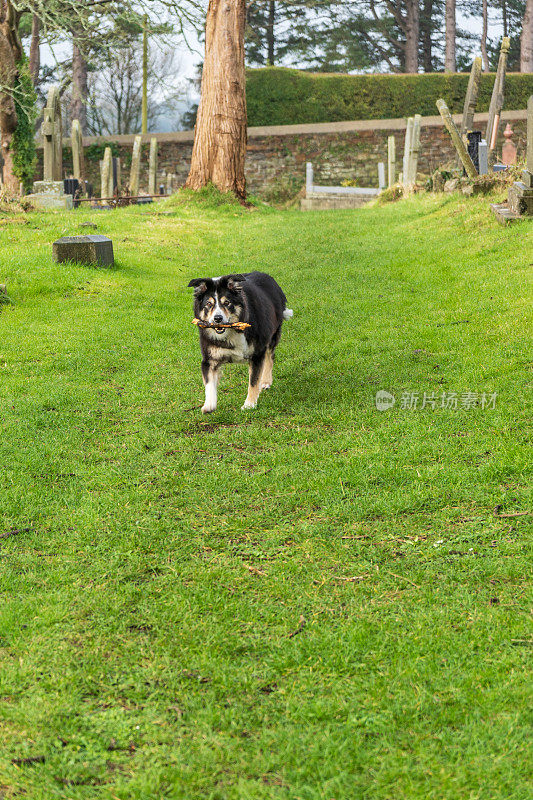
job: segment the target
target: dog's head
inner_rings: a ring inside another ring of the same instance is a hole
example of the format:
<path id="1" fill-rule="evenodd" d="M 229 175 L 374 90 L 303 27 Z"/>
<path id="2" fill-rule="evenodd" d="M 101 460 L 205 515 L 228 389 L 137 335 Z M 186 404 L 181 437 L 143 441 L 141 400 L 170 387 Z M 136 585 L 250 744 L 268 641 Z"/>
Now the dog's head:
<path id="1" fill-rule="evenodd" d="M 244 301 L 242 287 L 246 277 L 241 274 L 232 274 L 217 278 L 202 278 L 191 280 L 188 286 L 194 288 L 194 312 L 196 317 L 204 322 L 225 324 L 243 321 Z M 218 336 L 227 333 L 225 328 L 214 329 Z"/>

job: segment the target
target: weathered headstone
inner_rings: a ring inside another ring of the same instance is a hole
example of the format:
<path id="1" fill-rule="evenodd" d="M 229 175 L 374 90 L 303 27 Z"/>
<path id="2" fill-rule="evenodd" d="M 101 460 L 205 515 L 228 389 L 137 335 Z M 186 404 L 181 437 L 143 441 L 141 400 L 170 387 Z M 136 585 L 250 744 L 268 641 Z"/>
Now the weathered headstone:
<path id="1" fill-rule="evenodd" d="M 83 145 L 83 139 L 79 120 L 75 119 L 72 121 L 71 132 L 71 143 L 73 166 L 73 176 L 79 180 L 82 187 L 85 176 L 85 171 Z"/>
<path id="2" fill-rule="evenodd" d="M 166 187 L 166 191 L 167 195 L 171 195 L 173 193 L 173 189 L 174 173 L 169 172 L 167 174 Z"/>
<path id="3" fill-rule="evenodd" d="M 135 138 L 133 146 L 129 183 L 129 191 L 131 196 L 134 197 L 138 196 L 139 190 L 140 164 L 142 136 L 138 134 Z"/>
<path id="4" fill-rule="evenodd" d="M 463 116 L 461 128 L 461 136 L 473 130 L 475 108 L 476 106 L 482 70 L 482 61 L 481 57 L 476 57 L 473 62 L 466 94 L 463 111 Z"/>
<path id="5" fill-rule="evenodd" d="M 395 173 L 396 171 L 396 157 L 395 136 L 388 136 L 388 187 L 394 185 L 396 177 Z"/>
<path id="6" fill-rule="evenodd" d="M 467 150 L 479 175 L 479 144 L 482 138 L 482 135 L 480 131 L 469 131 L 466 135 Z"/>
<path id="7" fill-rule="evenodd" d="M 533 217 L 533 95 L 528 100 L 527 131 L 527 146 L 526 169 L 522 171 L 522 181 L 515 181 L 508 191 L 508 200 L 506 204 L 492 204 L 491 208 L 499 222 L 505 224 L 526 217 Z"/>
<path id="8" fill-rule="evenodd" d="M 437 107 L 447 129 L 450 134 L 453 143 L 469 178 L 474 179 L 477 177 L 477 172 L 465 146 L 461 136 L 456 127 L 447 105 L 443 99 L 439 99 L 436 103 Z"/>
<path id="9" fill-rule="evenodd" d="M 42 181 L 37 181 L 33 183 L 34 192 L 26 197 L 35 207 L 41 210 L 52 210 L 62 208 L 72 209 L 73 205 L 72 195 L 65 195 L 62 177 L 62 140 L 61 111 L 58 87 L 53 87 L 48 91 L 47 104 L 43 112 L 43 122 L 42 127 L 43 143 L 44 177 Z"/>
<path id="10" fill-rule="evenodd" d="M 111 192 L 109 191 L 110 181 L 112 182 L 112 154 L 111 147 L 107 146 L 104 151 L 104 157 L 101 163 L 101 198 L 106 199 L 112 196 L 113 192 L 111 187 Z"/>
<path id="11" fill-rule="evenodd" d="M 61 110 L 59 92 L 58 88 L 54 86 L 49 89 L 47 100 L 47 104 L 43 113 L 42 133 L 43 137 L 43 159 L 44 171 L 43 175 L 44 181 L 60 181 L 62 178 L 62 133 Z"/>
<path id="12" fill-rule="evenodd" d="M 478 145 L 479 175 L 483 175 L 488 173 L 488 148 L 486 140 L 482 139 L 481 140 Z"/>
<path id="13" fill-rule="evenodd" d="M 121 162 L 119 157 L 113 157 L 112 160 L 111 168 L 110 185 L 113 196 L 117 196 L 120 194 L 121 180 Z"/>
<path id="14" fill-rule="evenodd" d="M 421 114 L 417 114 L 414 118 L 413 123 L 413 127 L 410 150 L 408 158 L 408 177 L 406 183 L 410 187 L 415 185 L 418 168 L 418 161 L 420 145 Z"/>
<path id="15" fill-rule="evenodd" d="M 414 121 L 414 117 L 409 117 L 407 122 L 404 145 L 403 168 L 403 184 L 406 185 L 409 179 L 409 157 L 411 150 L 413 131 Z"/>
<path id="16" fill-rule="evenodd" d="M 510 47 L 510 39 L 503 36 L 496 77 L 493 89 L 489 111 L 486 134 L 486 138 L 489 148 L 489 155 L 495 149 L 497 129 L 504 103 L 505 78 L 507 61 L 507 57 Z"/>
<path id="17" fill-rule="evenodd" d="M 60 238 L 53 243 L 53 255 L 55 260 L 60 263 L 65 261 L 69 261 L 86 264 L 92 264 L 100 266 L 113 266 L 114 262 L 112 240 L 107 237 L 95 234 L 95 235 L 64 237 Z"/>
<path id="18" fill-rule="evenodd" d="M 157 138 L 152 136 L 150 140 L 149 163 L 149 180 L 148 191 L 149 195 L 156 195 L 157 164 L 158 148 Z"/>

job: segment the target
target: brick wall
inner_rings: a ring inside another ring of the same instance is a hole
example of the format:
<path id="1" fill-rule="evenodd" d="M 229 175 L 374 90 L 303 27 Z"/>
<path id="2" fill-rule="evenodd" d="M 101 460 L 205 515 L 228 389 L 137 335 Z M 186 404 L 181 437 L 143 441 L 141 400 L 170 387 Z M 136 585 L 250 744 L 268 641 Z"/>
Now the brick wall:
<path id="1" fill-rule="evenodd" d="M 259 196 L 268 196 L 285 187 L 286 192 L 295 194 L 305 181 L 305 161 L 313 161 L 316 185 L 338 185 L 343 179 L 356 179 L 360 186 L 377 187 L 377 163 L 387 160 L 387 137 L 392 134 L 396 137 L 397 173 L 401 170 L 405 131 L 405 120 L 375 120 L 364 121 L 249 128 L 246 167 L 248 191 Z M 454 157 L 454 150 L 440 117 L 426 117 L 422 119 L 419 171 L 427 174 Z M 158 171 L 176 173 L 178 186 L 184 183 L 188 173 L 192 147 L 193 134 L 189 131 L 156 134 L 158 141 Z M 499 133 L 498 150 L 503 142 L 503 133 L 506 123 L 510 121 L 520 157 L 525 154 L 525 111 L 504 111 Z M 84 145 L 114 142 L 119 146 L 122 166 L 123 183 L 127 181 L 134 135 L 110 137 L 84 137 Z M 148 134 L 143 137 L 141 188 L 147 190 L 148 180 Z M 89 179 L 93 182 L 95 191 L 99 191 L 100 185 L 98 161 L 86 159 Z M 67 140 L 64 150 L 65 176 L 71 171 L 71 155 Z M 475 119 L 479 130 L 485 131 L 488 114 L 478 114 Z M 36 179 L 42 177 L 42 163 L 37 168 Z M 455 117 L 456 123 L 460 123 L 460 117 Z"/>

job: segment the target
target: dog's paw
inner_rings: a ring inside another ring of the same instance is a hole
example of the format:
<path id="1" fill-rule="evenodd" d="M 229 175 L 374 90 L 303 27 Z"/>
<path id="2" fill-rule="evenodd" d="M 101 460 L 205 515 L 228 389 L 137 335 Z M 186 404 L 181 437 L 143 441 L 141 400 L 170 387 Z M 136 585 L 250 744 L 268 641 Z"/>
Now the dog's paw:
<path id="1" fill-rule="evenodd" d="M 256 408 L 257 403 L 253 403 L 247 400 L 246 400 L 242 407 L 241 406 L 241 410 L 248 410 Z"/>
<path id="2" fill-rule="evenodd" d="M 261 385 L 261 390 L 266 390 L 272 387 L 272 381 L 269 382 L 262 382 Z"/>
<path id="3" fill-rule="evenodd" d="M 216 409 L 216 405 L 206 403 L 202 406 L 201 411 L 204 414 L 213 413 Z"/>

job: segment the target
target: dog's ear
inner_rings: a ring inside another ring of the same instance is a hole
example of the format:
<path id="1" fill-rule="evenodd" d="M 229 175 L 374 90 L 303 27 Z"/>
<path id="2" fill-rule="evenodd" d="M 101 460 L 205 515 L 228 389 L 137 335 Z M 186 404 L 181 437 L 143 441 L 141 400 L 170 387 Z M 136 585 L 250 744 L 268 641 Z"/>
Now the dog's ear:
<path id="1" fill-rule="evenodd" d="M 229 290 L 234 291 L 238 291 L 242 289 L 243 284 L 246 279 L 246 276 L 242 274 L 233 274 L 228 276 L 227 277 L 227 285 Z"/>
<path id="2" fill-rule="evenodd" d="M 207 278 L 200 278 L 198 279 L 194 279 L 189 282 L 188 288 L 194 288 L 194 294 L 198 296 L 198 295 L 202 294 L 206 291 L 208 282 L 211 280 Z"/>

